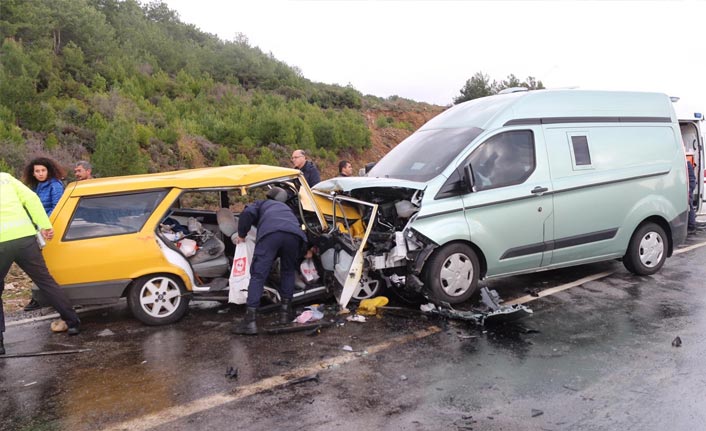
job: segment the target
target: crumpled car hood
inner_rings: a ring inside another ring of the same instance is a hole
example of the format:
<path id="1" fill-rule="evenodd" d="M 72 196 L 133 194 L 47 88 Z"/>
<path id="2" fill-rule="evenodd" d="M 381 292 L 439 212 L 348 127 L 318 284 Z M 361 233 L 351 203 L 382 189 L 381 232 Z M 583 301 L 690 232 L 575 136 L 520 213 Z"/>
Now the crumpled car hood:
<path id="1" fill-rule="evenodd" d="M 424 190 L 426 187 L 426 183 L 417 182 L 405 180 L 389 178 L 355 177 L 337 177 L 320 182 L 311 189 L 321 192 L 328 193 L 336 192 L 337 193 L 347 193 L 354 190 L 377 188 L 386 188 L 390 189 L 399 188 L 404 188 L 416 190 Z"/>

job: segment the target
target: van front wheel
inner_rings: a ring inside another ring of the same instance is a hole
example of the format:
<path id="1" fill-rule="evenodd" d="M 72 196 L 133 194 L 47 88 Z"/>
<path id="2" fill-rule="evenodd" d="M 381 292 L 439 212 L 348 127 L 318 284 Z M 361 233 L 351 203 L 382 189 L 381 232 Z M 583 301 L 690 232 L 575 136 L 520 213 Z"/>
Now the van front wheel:
<path id="1" fill-rule="evenodd" d="M 631 238 L 629 246 L 623 260 L 624 266 L 631 272 L 637 275 L 650 275 L 656 273 L 661 268 L 665 261 L 667 256 L 667 240 L 665 232 L 659 225 L 652 223 L 646 223 L 637 229 Z"/>
<path id="2" fill-rule="evenodd" d="M 427 264 L 425 278 L 427 287 L 435 300 L 452 304 L 458 304 L 466 301 L 476 292 L 479 276 L 479 261 L 474 251 L 468 245 L 460 243 L 454 243 L 445 246 L 435 252 Z"/>
<path id="3" fill-rule="evenodd" d="M 146 324 L 155 326 L 173 323 L 182 318 L 188 310 L 189 296 L 184 296 L 186 292 L 180 280 L 173 276 L 164 274 L 140 277 L 134 282 L 128 294 L 128 305 L 134 317 Z"/>

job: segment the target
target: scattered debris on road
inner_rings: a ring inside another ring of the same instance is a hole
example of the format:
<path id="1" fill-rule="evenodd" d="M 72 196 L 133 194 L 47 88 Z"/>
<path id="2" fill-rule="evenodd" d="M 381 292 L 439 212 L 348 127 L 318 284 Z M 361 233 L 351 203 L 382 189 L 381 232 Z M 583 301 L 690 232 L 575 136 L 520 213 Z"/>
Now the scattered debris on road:
<path id="1" fill-rule="evenodd" d="M 535 409 L 531 409 L 531 416 L 533 417 L 537 417 L 541 415 L 543 415 L 544 412 L 541 410 Z"/>
<path id="2" fill-rule="evenodd" d="M 676 337 L 672 342 L 672 346 L 675 347 L 681 347 L 682 343 L 681 337 L 677 336 Z"/>
<path id="3" fill-rule="evenodd" d="M 334 321 L 330 321 L 326 322 L 322 321 L 317 322 L 302 324 L 294 324 L 286 326 L 281 326 L 267 327 L 263 330 L 270 335 L 284 334 L 298 332 L 309 331 L 308 335 L 316 335 L 320 333 L 321 329 L 329 327 L 334 325 L 337 323 Z"/>
<path id="4" fill-rule="evenodd" d="M 225 375 L 226 378 L 231 379 L 237 379 L 238 377 L 238 368 L 235 368 L 231 366 L 227 368 Z"/>
<path id="5" fill-rule="evenodd" d="M 357 314 L 353 314 L 355 315 L 351 315 L 346 318 L 347 321 L 363 323 L 367 320 L 365 316 L 363 315 Z"/>
<path id="6" fill-rule="evenodd" d="M 312 381 L 319 383 L 319 375 L 320 374 L 316 373 L 314 374 L 290 380 L 284 383 L 282 386 L 283 387 L 291 386 L 307 382 Z"/>
<path id="7" fill-rule="evenodd" d="M 478 325 L 483 326 L 490 324 L 498 324 L 517 320 L 530 315 L 534 312 L 525 306 L 520 304 L 509 306 L 500 305 L 501 300 L 495 290 L 490 291 L 485 286 L 481 290 L 481 299 L 488 311 L 473 310 L 467 311 L 455 310 L 449 306 L 439 307 L 432 303 L 421 305 L 420 310 L 426 314 L 437 315 L 452 319 L 471 321 Z"/>

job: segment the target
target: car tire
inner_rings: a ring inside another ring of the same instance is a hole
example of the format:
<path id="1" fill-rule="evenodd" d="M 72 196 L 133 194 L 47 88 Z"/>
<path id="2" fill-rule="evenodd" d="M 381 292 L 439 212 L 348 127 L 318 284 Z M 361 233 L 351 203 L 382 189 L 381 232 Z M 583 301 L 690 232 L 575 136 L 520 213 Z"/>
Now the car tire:
<path id="1" fill-rule="evenodd" d="M 457 304 L 467 301 L 476 292 L 478 284 L 480 267 L 477 255 L 470 246 L 462 243 L 453 243 L 442 247 L 433 254 L 427 263 L 425 269 L 425 277 L 426 287 L 434 300 L 451 304 Z"/>
<path id="2" fill-rule="evenodd" d="M 650 275 L 658 272 L 666 260 L 668 243 L 665 230 L 655 223 L 647 223 L 642 225 L 633 233 L 626 253 L 623 259 L 623 263 L 627 270 L 637 275 Z"/>
<path id="3" fill-rule="evenodd" d="M 135 318 L 148 325 L 154 326 L 170 324 L 175 322 L 182 318 L 188 310 L 189 297 L 185 295 L 186 291 L 181 280 L 172 275 L 162 274 L 139 277 L 132 285 L 128 293 L 127 301 L 130 309 Z"/>

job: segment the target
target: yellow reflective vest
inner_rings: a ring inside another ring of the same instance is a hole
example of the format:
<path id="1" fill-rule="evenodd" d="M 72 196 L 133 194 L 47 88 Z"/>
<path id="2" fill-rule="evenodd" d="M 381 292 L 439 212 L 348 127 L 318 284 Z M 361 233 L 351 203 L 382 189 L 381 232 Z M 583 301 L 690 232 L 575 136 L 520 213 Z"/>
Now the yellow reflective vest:
<path id="1" fill-rule="evenodd" d="M 28 187 L 8 173 L 0 172 L 0 243 L 24 237 L 36 235 L 35 223 L 40 229 L 52 229 L 51 224 L 38 196 Z M 28 216 L 28 211 L 31 217 Z"/>

